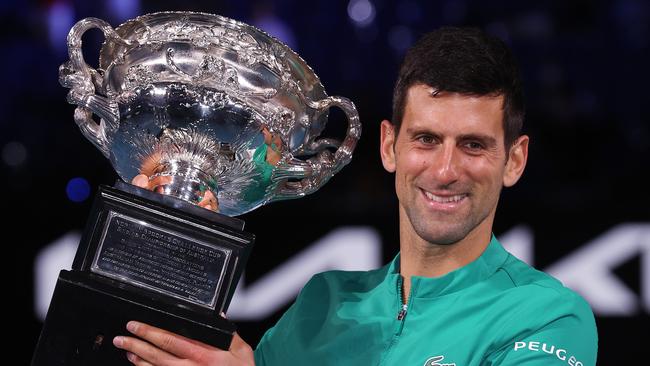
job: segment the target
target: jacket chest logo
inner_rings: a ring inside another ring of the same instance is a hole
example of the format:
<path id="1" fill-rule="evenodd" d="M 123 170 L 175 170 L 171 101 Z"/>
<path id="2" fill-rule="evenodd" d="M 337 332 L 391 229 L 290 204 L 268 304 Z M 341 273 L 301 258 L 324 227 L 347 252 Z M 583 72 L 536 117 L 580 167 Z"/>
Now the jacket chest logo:
<path id="1" fill-rule="evenodd" d="M 425 362 L 423 366 L 456 366 L 456 363 L 441 363 L 444 359 L 444 355 L 438 355 L 440 356 L 435 356 L 428 358 Z"/>

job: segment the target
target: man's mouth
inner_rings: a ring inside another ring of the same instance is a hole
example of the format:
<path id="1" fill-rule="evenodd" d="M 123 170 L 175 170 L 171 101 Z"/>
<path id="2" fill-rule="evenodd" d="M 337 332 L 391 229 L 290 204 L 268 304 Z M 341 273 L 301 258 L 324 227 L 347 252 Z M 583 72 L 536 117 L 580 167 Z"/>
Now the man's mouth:
<path id="1" fill-rule="evenodd" d="M 431 201 L 442 204 L 452 204 L 460 202 L 469 195 L 465 193 L 459 194 L 436 194 L 429 192 L 425 190 L 422 190 L 425 196 Z"/>

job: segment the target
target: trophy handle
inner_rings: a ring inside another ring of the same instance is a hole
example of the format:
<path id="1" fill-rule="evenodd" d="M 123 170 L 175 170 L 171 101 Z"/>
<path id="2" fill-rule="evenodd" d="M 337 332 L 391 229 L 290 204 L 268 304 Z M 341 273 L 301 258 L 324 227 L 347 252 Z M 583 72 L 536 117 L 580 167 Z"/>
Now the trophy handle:
<path id="1" fill-rule="evenodd" d="M 119 119 L 119 111 L 117 105 L 108 98 L 96 94 L 96 87 L 101 89 L 102 81 L 102 74 L 86 64 L 82 52 L 82 36 L 88 29 L 99 28 L 104 34 L 105 38 L 123 45 L 130 45 L 131 43 L 122 39 L 108 23 L 98 18 L 85 18 L 76 23 L 69 32 L 67 39 L 70 60 L 59 67 L 59 80 L 62 85 L 71 89 L 68 94 L 67 99 L 69 103 L 77 105 L 74 114 L 74 118 L 84 136 L 94 144 L 107 158 L 110 154 L 105 128 L 116 129 Z M 93 113 L 100 117 L 103 124 L 97 123 L 92 117 Z"/>
<path id="2" fill-rule="evenodd" d="M 340 144 L 335 140 L 325 138 L 311 142 L 309 149 L 313 151 L 319 151 L 317 155 L 305 161 L 293 158 L 288 161 L 280 163 L 274 175 L 274 179 L 293 178 L 303 178 L 298 181 L 287 180 L 273 198 L 273 201 L 285 199 L 297 198 L 314 192 L 322 186 L 335 174 L 351 161 L 352 154 L 361 134 L 361 125 L 356 107 L 349 99 L 338 96 L 332 96 L 318 101 L 305 100 L 307 105 L 321 113 L 332 107 L 337 107 L 344 111 L 348 120 L 348 127 L 345 139 Z M 333 154 L 326 148 L 339 146 Z"/>

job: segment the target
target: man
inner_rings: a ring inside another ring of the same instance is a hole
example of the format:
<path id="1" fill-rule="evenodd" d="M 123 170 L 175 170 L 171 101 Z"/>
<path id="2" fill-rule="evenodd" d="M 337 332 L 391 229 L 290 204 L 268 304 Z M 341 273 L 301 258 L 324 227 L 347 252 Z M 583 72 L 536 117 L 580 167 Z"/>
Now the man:
<path id="1" fill-rule="evenodd" d="M 501 41 L 471 29 L 446 28 L 426 35 L 406 54 L 394 92 L 393 122 L 381 122 L 381 159 L 386 170 L 395 174 L 395 185 L 399 203 L 400 253 L 390 264 L 378 270 L 366 272 L 327 272 L 314 276 L 304 288 L 294 304 L 260 342 L 254 353 L 237 335 L 229 352 L 219 351 L 140 323 L 128 323 L 132 333 L 151 343 L 129 337 L 119 337 L 115 344 L 139 356 L 130 356 L 136 365 L 218 365 L 243 364 L 272 365 L 482 365 L 596 365 L 597 336 L 593 314 L 583 299 L 551 277 L 533 269 L 505 251 L 491 232 L 501 188 L 515 185 L 523 173 L 527 160 L 529 137 L 520 134 L 524 112 L 522 90 L 517 68 L 511 53 Z"/>

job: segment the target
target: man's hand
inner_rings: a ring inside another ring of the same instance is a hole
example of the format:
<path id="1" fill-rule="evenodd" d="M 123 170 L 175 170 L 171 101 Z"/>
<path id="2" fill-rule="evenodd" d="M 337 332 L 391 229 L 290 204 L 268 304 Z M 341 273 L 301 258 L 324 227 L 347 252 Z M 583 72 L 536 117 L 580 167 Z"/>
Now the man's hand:
<path id="1" fill-rule="evenodd" d="M 139 338 L 127 336 L 117 336 L 112 340 L 115 346 L 126 351 L 128 360 L 136 366 L 219 366 L 244 365 L 255 365 L 252 348 L 235 333 L 229 351 L 224 351 L 194 340 L 142 323 L 131 321 L 127 325 L 127 330 Z"/>
<path id="2" fill-rule="evenodd" d="M 150 190 L 154 190 L 154 188 L 165 184 L 169 182 L 172 178 L 168 176 L 159 176 L 150 180 L 148 176 L 144 174 L 139 174 L 133 178 L 132 183 L 133 185 Z M 218 201 L 212 191 L 209 190 L 204 193 L 202 200 L 198 204 L 198 206 L 208 209 L 212 211 L 219 212 L 219 208 Z"/>

